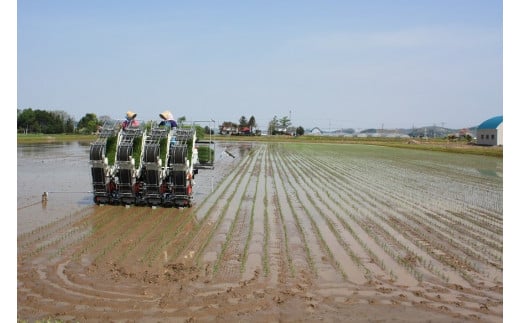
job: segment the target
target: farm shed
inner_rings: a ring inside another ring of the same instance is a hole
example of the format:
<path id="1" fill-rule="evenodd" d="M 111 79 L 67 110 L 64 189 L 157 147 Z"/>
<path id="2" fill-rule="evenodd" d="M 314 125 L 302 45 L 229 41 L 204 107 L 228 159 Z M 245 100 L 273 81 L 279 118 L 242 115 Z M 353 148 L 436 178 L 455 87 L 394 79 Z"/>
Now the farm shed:
<path id="1" fill-rule="evenodd" d="M 476 136 L 477 134 L 477 144 L 482 145 L 494 146 L 499 145 L 503 145 L 503 116 L 496 116 L 485 121 L 478 126 Z"/>

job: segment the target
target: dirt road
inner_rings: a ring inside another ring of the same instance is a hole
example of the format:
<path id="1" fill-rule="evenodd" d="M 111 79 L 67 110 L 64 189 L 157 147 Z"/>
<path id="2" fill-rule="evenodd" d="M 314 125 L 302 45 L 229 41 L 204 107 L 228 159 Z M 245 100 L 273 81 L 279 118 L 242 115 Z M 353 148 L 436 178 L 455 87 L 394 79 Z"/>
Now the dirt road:
<path id="1" fill-rule="evenodd" d="M 502 182 L 500 177 L 489 175 L 489 168 L 501 176 L 501 163 L 476 161 L 479 166 L 472 166 L 471 156 L 459 161 L 429 153 L 385 148 L 347 147 L 280 144 L 251 144 L 234 153 L 238 157 L 220 165 L 213 190 L 187 209 L 113 206 L 92 206 L 18 236 L 18 319 L 30 321 L 49 318 L 65 321 L 144 322 L 236 321 L 251 322 L 282 321 L 368 322 L 381 321 L 416 322 L 502 322 Z"/>

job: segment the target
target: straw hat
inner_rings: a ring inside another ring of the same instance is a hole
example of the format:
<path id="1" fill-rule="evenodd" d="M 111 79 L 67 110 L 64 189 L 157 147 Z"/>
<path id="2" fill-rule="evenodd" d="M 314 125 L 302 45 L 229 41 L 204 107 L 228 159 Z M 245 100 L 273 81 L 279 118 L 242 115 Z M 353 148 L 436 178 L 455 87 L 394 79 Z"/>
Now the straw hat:
<path id="1" fill-rule="evenodd" d="M 126 117 L 129 119 L 133 119 L 136 118 L 137 114 L 131 111 L 129 111 L 126 113 Z"/>
<path id="2" fill-rule="evenodd" d="M 169 120 L 173 119 L 173 116 L 171 112 L 167 110 L 158 115 L 163 119 L 165 120 Z"/>

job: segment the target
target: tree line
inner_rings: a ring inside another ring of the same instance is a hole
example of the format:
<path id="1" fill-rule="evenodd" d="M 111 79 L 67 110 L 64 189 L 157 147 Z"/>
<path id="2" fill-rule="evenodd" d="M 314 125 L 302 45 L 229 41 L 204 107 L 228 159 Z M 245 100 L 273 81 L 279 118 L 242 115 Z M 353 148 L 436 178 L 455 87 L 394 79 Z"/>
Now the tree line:
<path id="1" fill-rule="evenodd" d="M 17 109 L 17 132 L 26 134 L 30 133 L 53 134 L 86 134 L 95 133 L 106 120 L 110 120 L 110 117 L 106 116 L 98 118 L 96 114 L 92 113 L 88 113 L 77 122 L 65 111 L 49 111 L 29 108 L 27 109 Z"/>
<path id="2" fill-rule="evenodd" d="M 73 118 L 67 113 L 63 111 L 47 111 L 38 109 L 34 110 L 29 108 L 30 109 L 17 110 L 17 129 L 18 133 L 37 133 L 50 134 L 73 133 L 75 132 L 76 126 Z"/>
<path id="3" fill-rule="evenodd" d="M 286 116 L 279 118 L 275 115 L 269 123 L 268 128 L 268 133 L 272 135 L 291 135 L 295 136 L 296 135 L 300 136 L 304 134 L 305 131 L 303 127 L 299 126 L 300 127 L 292 127 L 292 123 L 289 117 Z"/>
<path id="4" fill-rule="evenodd" d="M 113 121 L 111 117 L 107 116 L 98 116 L 93 113 L 87 113 L 76 123 L 74 119 L 67 113 L 63 111 L 49 111 L 27 108 L 29 109 L 17 109 L 17 132 L 27 134 L 95 134 L 107 122 Z M 197 137 L 203 139 L 205 134 L 213 133 L 213 130 L 207 126 L 203 128 L 197 125 L 196 128 Z M 181 128 L 186 121 L 186 116 L 177 118 L 177 123 Z M 142 124 L 147 128 L 151 127 L 151 121 Z"/>
<path id="5" fill-rule="evenodd" d="M 103 116 L 99 117 L 93 113 L 87 113 L 76 123 L 74 119 L 65 111 L 49 111 L 29 108 L 27 109 L 17 109 L 17 133 L 67 134 L 89 134 L 96 133 L 104 123 L 112 119 L 108 116 Z M 220 134 L 242 134 L 251 135 L 260 134 L 255 117 L 251 116 L 248 120 L 245 116 L 241 116 L 237 123 L 227 121 L 222 123 L 219 127 Z M 303 135 L 305 130 L 301 127 L 291 127 L 291 120 L 286 116 L 279 118 L 276 115 L 269 123 L 267 131 L 270 135 L 284 134 L 297 135 Z M 208 134 L 214 131 L 206 126 L 203 130 L 204 133 Z M 180 125 L 187 119 L 183 116 L 177 120 Z"/>
<path id="6" fill-rule="evenodd" d="M 251 116 L 248 120 L 245 116 L 239 117 L 238 123 L 227 121 L 223 122 L 219 127 L 219 134 L 245 135 L 259 135 L 260 131 L 256 129 L 257 125 L 255 117 Z M 303 135 L 305 131 L 303 127 L 300 126 L 296 128 L 291 126 L 291 122 L 290 118 L 286 116 L 279 118 L 275 115 L 268 125 L 267 133 L 271 135 Z"/>

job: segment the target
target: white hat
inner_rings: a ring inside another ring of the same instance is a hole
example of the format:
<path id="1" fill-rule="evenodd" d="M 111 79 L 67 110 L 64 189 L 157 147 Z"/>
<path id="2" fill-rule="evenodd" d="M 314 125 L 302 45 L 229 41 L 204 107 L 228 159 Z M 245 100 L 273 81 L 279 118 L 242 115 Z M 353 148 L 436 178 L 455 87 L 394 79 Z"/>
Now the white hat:
<path id="1" fill-rule="evenodd" d="M 172 120 L 173 118 L 173 116 L 171 112 L 167 110 L 158 115 L 163 119 L 166 120 Z"/>

